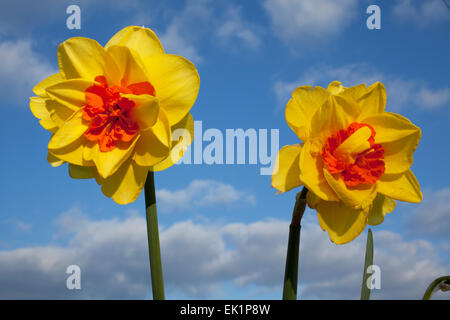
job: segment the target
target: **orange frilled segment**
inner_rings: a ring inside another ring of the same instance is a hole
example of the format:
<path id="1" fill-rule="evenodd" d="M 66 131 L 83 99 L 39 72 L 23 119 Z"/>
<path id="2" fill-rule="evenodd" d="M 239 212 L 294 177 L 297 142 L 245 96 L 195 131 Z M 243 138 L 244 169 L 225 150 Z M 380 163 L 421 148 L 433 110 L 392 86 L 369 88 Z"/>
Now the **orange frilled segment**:
<path id="1" fill-rule="evenodd" d="M 90 125 L 88 129 L 84 134 L 88 140 L 98 142 L 100 151 L 105 152 L 113 150 L 120 141 L 127 142 L 131 141 L 139 131 L 138 123 L 131 118 L 131 111 L 135 106 L 135 102 L 119 95 L 122 93 L 140 95 L 144 94 L 155 95 L 154 87 L 148 82 L 143 82 L 131 84 L 127 86 L 119 86 L 115 85 L 110 88 L 104 76 L 98 76 L 94 79 L 98 84 L 89 87 L 85 90 L 86 104 L 83 110 L 83 119 L 89 121 Z"/>
<path id="2" fill-rule="evenodd" d="M 369 124 L 352 122 L 347 129 L 340 130 L 328 138 L 322 150 L 322 158 L 328 170 L 332 174 L 340 174 L 347 187 L 354 187 L 363 184 L 374 184 L 381 176 L 385 170 L 384 154 L 385 150 L 380 144 L 375 144 L 375 138 L 376 132 Z M 348 138 L 359 129 L 365 126 L 368 127 L 372 133 L 368 140 L 370 147 L 362 152 L 359 153 L 352 158 L 343 159 L 335 155 L 336 149 Z M 354 159 L 354 161 L 349 160 Z"/>

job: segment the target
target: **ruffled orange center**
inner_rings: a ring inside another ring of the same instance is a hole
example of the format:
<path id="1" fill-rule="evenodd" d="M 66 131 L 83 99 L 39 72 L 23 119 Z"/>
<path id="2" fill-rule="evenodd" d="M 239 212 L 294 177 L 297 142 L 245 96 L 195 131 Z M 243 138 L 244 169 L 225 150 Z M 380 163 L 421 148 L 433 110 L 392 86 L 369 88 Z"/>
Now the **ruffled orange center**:
<path id="1" fill-rule="evenodd" d="M 89 127 L 84 134 L 88 140 L 98 142 L 100 151 L 105 152 L 113 150 L 120 141 L 125 142 L 131 141 L 136 135 L 139 129 L 138 123 L 132 118 L 131 111 L 135 106 L 135 102 L 127 98 L 121 96 L 121 94 L 130 94 L 139 95 L 144 94 L 155 95 L 154 87 L 148 82 L 143 82 L 131 84 L 127 86 L 119 86 L 115 85 L 110 88 L 104 76 L 98 76 L 94 79 L 98 84 L 89 87 L 85 90 L 86 104 L 83 110 L 83 119 L 90 122 Z"/>
<path id="2" fill-rule="evenodd" d="M 340 130 L 328 138 L 322 150 L 322 158 L 328 170 L 332 174 L 340 174 L 347 187 L 353 187 L 362 184 L 374 184 L 381 176 L 385 170 L 384 155 L 385 149 L 379 144 L 375 144 L 375 130 L 370 125 L 363 123 L 359 123 L 353 122 L 346 130 Z M 344 142 L 353 136 L 358 130 L 364 130 L 367 134 L 367 140 L 361 131 L 357 135 L 363 137 L 363 143 L 354 139 L 357 145 L 351 146 L 346 146 L 354 140 L 348 140 L 345 146 Z M 365 126 L 371 130 L 363 129 Z M 348 152 L 352 150 L 356 152 Z"/>

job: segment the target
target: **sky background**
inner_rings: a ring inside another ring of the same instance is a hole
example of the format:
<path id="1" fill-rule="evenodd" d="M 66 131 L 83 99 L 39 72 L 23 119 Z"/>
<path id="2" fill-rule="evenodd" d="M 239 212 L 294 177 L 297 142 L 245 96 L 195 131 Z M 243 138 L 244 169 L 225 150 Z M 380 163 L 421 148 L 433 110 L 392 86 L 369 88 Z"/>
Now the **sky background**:
<path id="1" fill-rule="evenodd" d="M 195 62 L 201 79 L 199 96 L 191 111 L 195 120 L 201 120 L 204 129 L 279 129 L 280 146 L 299 142 L 284 119 L 284 108 L 293 90 L 300 85 L 326 85 L 335 79 L 347 86 L 382 81 L 388 94 L 387 110 L 400 113 L 422 128 L 423 136 L 415 155 L 412 169 L 420 182 L 425 198 L 420 205 L 399 203 L 383 224 L 374 227 L 375 264 L 381 267 L 381 289 L 372 291 L 372 299 L 419 299 L 432 279 L 450 272 L 450 174 L 449 167 L 450 99 L 450 11 L 443 0 L 359 1 L 355 0 L 173 1 L 102 0 L 98 1 L 20 1 L 1 1 L 0 8 L 0 144 L 2 148 L 0 201 L 0 298 L 131 299 L 151 298 L 143 195 L 130 205 L 122 206 L 105 197 L 94 180 L 73 180 L 68 175 L 67 165 L 53 169 L 46 161 L 46 148 L 50 135 L 30 112 L 28 102 L 34 85 L 57 70 L 57 45 L 70 37 L 81 36 L 92 38 L 104 45 L 112 35 L 127 25 L 144 25 L 155 31 L 167 52 L 182 55 Z M 277 196 L 268 176 L 260 175 L 260 165 L 177 165 L 155 175 L 164 273 L 167 299 L 280 299 L 281 295 L 288 227 L 297 189 Z M 308 209 L 303 219 L 299 277 L 299 297 L 306 299 L 359 299 L 367 229 L 351 244 L 336 246 L 319 227 L 316 213 Z M 65 269 L 73 263 L 81 267 L 81 290 L 67 290 Z M 81 30 L 69 30 L 66 26 L 66 7 L 77 3 L 81 9 Z M 381 7 L 381 30 L 368 30 L 366 9 L 372 3 Z M 437 293 L 436 298 L 450 298 L 449 294 Z"/>

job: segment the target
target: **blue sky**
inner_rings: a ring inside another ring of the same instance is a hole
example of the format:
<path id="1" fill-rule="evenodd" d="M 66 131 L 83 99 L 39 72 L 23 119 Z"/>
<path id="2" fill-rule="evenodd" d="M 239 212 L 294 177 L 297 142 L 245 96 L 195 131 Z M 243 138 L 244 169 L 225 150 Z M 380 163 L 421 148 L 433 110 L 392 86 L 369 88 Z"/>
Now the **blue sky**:
<path id="1" fill-rule="evenodd" d="M 380 81 L 385 84 L 388 96 L 387 110 L 400 113 L 422 128 L 423 135 L 412 166 L 426 197 L 421 205 L 399 204 L 380 226 L 374 227 L 375 261 L 382 269 L 382 289 L 373 291 L 373 298 L 420 298 L 428 283 L 436 277 L 449 272 L 450 185 L 449 181 L 450 63 L 450 12 L 442 0 L 413 1 L 299 0 L 235 1 L 115 1 L 23 1 L 3 2 L 0 6 L 0 90 L 2 97 L 0 127 L 1 158 L 0 273 L 0 298 L 149 298 L 148 266 L 144 220 L 144 200 L 142 196 L 130 205 L 120 206 L 103 196 L 95 181 L 72 180 L 68 175 L 66 166 L 53 168 L 46 162 L 46 148 L 49 136 L 30 112 L 28 102 L 35 84 L 57 70 L 56 50 L 59 43 L 73 36 L 91 37 L 103 45 L 116 32 L 128 25 L 145 25 L 156 32 L 167 52 L 185 56 L 196 64 L 201 80 L 199 96 L 191 111 L 195 120 L 202 121 L 203 131 L 209 128 L 226 129 L 279 129 L 279 146 L 297 143 L 297 138 L 285 122 L 284 109 L 292 91 L 299 85 L 325 85 L 339 79 L 345 86 Z M 280 297 L 288 226 L 296 190 L 277 196 L 270 185 L 270 176 L 259 175 L 260 165 L 177 165 L 156 175 L 167 298 L 259 299 Z M 303 220 L 299 295 L 305 298 L 359 298 L 366 231 L 351 244 L 336 247 L 319 227 L 316 214 L 308 210 Z M 65 288 L 65 268 L 72 263 L 82 268 L 82 291 L 70 291 Z M 381 9 L 381 30 L 369 30 L 366 26 L 366 7 L 376 3 Z M 81 7 L 81 30 L 68 30 L 66 9 L 72 3 Z"/>

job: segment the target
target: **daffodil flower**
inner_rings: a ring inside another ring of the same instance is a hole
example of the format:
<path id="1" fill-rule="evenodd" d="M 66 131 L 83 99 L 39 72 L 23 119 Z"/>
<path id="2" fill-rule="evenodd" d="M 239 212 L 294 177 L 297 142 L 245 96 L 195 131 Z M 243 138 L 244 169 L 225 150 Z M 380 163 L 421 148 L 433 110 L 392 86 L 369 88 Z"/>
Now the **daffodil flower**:
<path id="1" fill-rule="evenodd" d="M 367 224 L 377 225 L 383 222 L 385 215 L 393 210 L 396 204 L 395 200 L 417 203 L 421 201 L 422 195 L 418 181 L 410 169 L 413 162 L 413 154 L 421 137 L 421 130 L 403 116 L 385 111 L 386 101 L 386 93 L 383 84 L 378 82 L 368 87 L 363 84 L 347 88 L 335 80 L 325 89 L 320 87 L 302 86 L 296 89 L 286 107 L 285 114 L 288 125 L 303 143 L 284 146 L 279 152 L 272 177 L 272 186 L 282 193 L 302 185 L 308 188 L 307 201 L 309 207 L 317 210 L 320 225 L 324 231 L 327 230 L 331 240 L 338 245 L 352 241 L 364 230 Z"/>
<path id="2" fill-rule="evenodd" d="M 176 55 L 166 54 L 157 36 L 148 28 L 129 26 L 115 34 L 103 48 L 96 40 L 79 37 L 69 39 L 60 45 L 57 52 L 59 72 L 40 82 L 33 90 L 38 97 L 31 97 L 30 107 L 33 113 L 39 119 L 42 126 L 53 133 L 48 146 L 48 160 L 54 167 L 68 161 L 70 177 L 80 179 L 95 178 L 105 195 L 113 198 L 118 204 L 126 204 L 134 201 L 142 191 L 149 170 L 158 171 L 166 169 L 180 159 L 186 146 L 193 141 L 193 119 L 189 111 L 196 99 L 199 88 L 199 77 L 195 66 L 186 59 Z M 190 138 L 172 142 L 172 132 L 177 129 L 186 129 Z"/>

